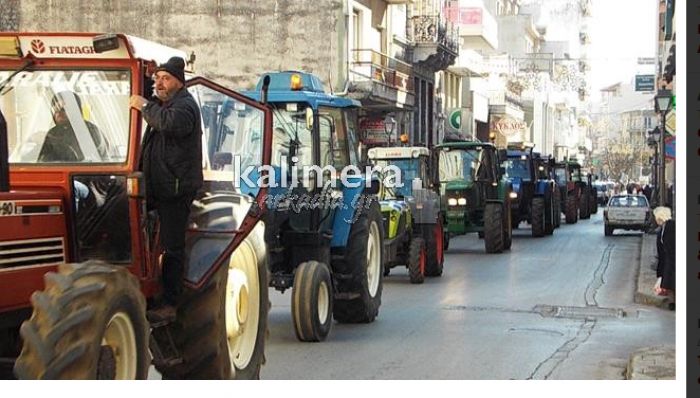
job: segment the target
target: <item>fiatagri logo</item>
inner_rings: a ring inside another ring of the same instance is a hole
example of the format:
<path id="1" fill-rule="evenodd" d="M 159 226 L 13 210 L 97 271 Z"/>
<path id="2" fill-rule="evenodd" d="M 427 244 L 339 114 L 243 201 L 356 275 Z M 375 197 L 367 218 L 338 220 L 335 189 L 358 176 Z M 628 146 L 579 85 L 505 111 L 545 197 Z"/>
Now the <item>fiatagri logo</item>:
<path id="1" fill-rule="evenodd" d="M 45 45 L 42 40 L 38 39 L 35 39 L 31 41 L 31 46 L 32 52 L 36 53 L 37 54 L 43 54 L 45 51 Z"/>
<path id="2" fill-rule="evenodd" d="M 48 45 L 48 54 L 53 55 L 71 55 L 94 54 L 95 52 L 94 47 L 90 45 L 77 46 L 65 45 L 57 46 L 59 45 Z M 47 48 L 46 44 L 40 39 L 33 39 L 30 44 L 32 52 L 36 54 L 43 54 L 46 52 Z"/>

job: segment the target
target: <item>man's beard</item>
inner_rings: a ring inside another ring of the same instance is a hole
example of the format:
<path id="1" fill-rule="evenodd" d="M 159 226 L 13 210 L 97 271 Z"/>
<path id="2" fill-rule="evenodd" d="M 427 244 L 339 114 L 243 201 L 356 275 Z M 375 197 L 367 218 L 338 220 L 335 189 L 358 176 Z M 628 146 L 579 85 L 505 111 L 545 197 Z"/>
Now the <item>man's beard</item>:
<path id="1" fill-rule="evenodd" d="M 172 99 L 177 90 L 168 91 L 164 90 L 160 90 L 156 89 L 155 92 L 156 97 L 163 102 L 166 102 Z"/>

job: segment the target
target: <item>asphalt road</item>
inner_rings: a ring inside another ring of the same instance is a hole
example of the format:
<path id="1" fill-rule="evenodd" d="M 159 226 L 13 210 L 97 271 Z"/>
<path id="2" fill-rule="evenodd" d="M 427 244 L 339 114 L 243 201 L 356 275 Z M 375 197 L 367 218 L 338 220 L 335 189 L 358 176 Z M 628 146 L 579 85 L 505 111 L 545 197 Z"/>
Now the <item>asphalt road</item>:
<path id="1" fill-rule="evenodd" d="M 640 233 L 617 231 L 613 237 L 604 237 L 602 215 L 601 211 L 590 219 L 572 225 L 563 224 L 551 237 L 533 238 L 526 223 L 515 231 L 512 250 L 501 254 L 485 254 L 482 240 L 475 235 L 453 238 L 447 255 L 443 277 L 426 279 L 424 285 L 410 285 L 405 268 L 394 268 L 385 282 L 379 317 L 374 323 L 357 325 L 334 324 L 326 341 L 319 343 L 301 343 L 295 338 L 290 313 L 291 290 L 281 294 L 271 289 L 270 333 L 266 350 L 267 362 L 260 375 L 264 379 L 621 379 L 629 356 L 635 349 L 653 344 L 673 344 L 675 331 L 673 313 L 632 303 L 641 241 Z"/>

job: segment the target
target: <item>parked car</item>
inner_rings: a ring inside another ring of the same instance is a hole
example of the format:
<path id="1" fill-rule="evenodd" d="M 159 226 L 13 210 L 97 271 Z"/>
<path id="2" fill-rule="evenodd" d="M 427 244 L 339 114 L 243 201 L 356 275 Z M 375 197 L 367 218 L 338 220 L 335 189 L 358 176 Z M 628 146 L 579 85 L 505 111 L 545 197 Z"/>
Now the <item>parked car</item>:
<path id="1" fill-rule="evenodd" d="M 634 230 L 646 231 L 650 225 L 651 217 L 651 209 L 645 196 L 641 195 L 622 194 L 611 197 L 604 212 L 604 222 L 605 236 L 611 236 L 615 229 Z"/>

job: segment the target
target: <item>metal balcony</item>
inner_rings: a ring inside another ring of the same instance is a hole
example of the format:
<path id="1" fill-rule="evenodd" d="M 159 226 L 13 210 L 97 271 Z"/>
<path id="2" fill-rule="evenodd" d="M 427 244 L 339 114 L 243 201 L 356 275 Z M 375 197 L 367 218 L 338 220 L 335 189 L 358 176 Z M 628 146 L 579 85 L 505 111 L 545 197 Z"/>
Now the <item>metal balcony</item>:
<path id="1" fill-rule="evenodd" d="M 362 101 L 364 106 L 380 110 L 405 109 L 412 109 L 415 104 L 413 77 L 413 69 L 411 65 L 371 49 L 354 49 L 352 53 L 352 62 L 350 68 L 350 78 L 351 84 L 350 93 L 351 97 Z"/>
<path id="2" fill-rule="evenodd" d="M 413 62 L 436 71 L 444 70 L 455 62 L 459 52 L 459 30 L 453 23 L 448 21 L 440 15 L 419 15 L 413 17 L 408 20 L 407 29 L 407 35 L 410 41 L 414 42 L 415 47 L 413 53 Z"/>

